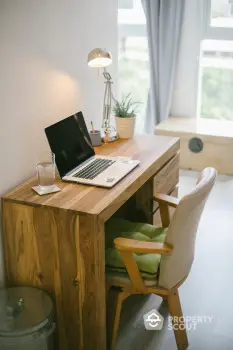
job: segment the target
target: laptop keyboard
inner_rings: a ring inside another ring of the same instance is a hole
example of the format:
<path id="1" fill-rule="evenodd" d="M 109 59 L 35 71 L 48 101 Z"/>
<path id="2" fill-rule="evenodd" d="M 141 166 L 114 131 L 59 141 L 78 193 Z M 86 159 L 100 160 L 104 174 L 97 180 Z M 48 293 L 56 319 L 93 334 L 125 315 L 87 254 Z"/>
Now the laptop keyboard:
<path id="1" fill-rule="evenodd" d="M 72 176 L 74 176 L 75 177 L 92 180 L 93 179 L 109 167 L 114 163 L 115 163 L 115 161 L 106 159 L 100 159 L 102 158 L 98 159 L 97 159 L 92 162 L 87 166 Z"/>

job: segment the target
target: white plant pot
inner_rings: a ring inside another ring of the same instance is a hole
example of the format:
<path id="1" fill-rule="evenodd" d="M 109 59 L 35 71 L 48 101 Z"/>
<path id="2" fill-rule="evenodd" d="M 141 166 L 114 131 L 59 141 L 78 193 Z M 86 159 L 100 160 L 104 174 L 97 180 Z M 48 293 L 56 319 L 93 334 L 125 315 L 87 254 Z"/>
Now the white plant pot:
<path id="1" fill-rule="evenodd" d="M 132 117 L 126 118 L 115 117 L 116 121 L 116 125 L 117 133 L 119 137 L 125 139 L 132 138 L 134 134 L 135 125 L 136 117 Z"/>

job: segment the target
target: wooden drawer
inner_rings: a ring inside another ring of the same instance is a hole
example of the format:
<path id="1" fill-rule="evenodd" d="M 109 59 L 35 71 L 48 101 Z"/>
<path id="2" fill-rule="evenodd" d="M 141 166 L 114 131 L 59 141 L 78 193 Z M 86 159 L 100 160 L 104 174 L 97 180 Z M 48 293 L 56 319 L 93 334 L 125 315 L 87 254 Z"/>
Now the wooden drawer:
<path id="1" fill-rule="evenodd" d="M 156 176 L 154 180 L 154 193 L 158 193 L 158 192 L 167 194 L 171 193 L 179 182 L 179 153 L 178 153 L 164 166 Z"/>
<path id="2" fill-rule="evenodd" d="M 160 171 L 156 176 L 154 179 L 154 194 L 159 193 L 170 194 L 176 187 L 179 181 L 179 170 L 180 156 L 178 152 Z M 158 204 L 154 202 L 153 208 L 153 212 L 155 212 L 158 208 Z"/>

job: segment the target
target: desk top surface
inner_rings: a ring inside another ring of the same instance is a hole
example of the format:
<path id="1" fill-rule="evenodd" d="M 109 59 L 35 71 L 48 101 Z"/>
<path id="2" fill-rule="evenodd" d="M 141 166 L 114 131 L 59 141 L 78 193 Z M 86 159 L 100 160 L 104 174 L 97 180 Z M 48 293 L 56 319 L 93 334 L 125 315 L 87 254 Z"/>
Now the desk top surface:
<path id="1" fill-rule="evenodd" d="M 32 190 L 32 186 L 36 186 L 37 182 L 36 177 L 31 178 L 5 195 L 2 199 L 32 206 L 43 206 L 52 207 L 75 211 L 82 215 L 101 215 L 105 220 L 109 217 L 167 162 L 171 158 L 172 158 L 179 149 L 179 139 L 173 137 L 149 135 L 143 135 L 127 140 L 121 140 L 95 148 L 96 154 L 104 155 L 129 157 L 140 160 L 140 165 L 129 174 L 111 189 L 97 187 L 65 182 L 58 180 L 57 184 L 62 190 L 61 192 L 40 196 Z"/>

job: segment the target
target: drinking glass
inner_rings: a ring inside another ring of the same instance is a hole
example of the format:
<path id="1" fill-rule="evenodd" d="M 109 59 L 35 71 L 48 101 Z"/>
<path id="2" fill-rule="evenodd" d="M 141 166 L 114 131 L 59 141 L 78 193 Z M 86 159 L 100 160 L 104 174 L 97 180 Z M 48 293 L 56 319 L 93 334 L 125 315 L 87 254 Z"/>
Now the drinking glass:
<path id="1" fill-rule="evenodd" d="M 55 182 L 55 167 L 56 169 L 55 162 L 55 154 L 51 152 L 50 152 L 43 156 L 43 157 L 42 161 L 38 163 L 36 167 L 37 171 L 38 186 L 43 190 L 49 190 L 49 188 L 53 186 Z"/>

